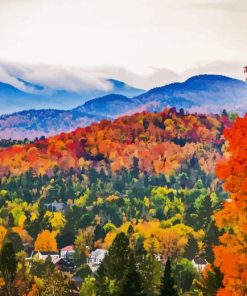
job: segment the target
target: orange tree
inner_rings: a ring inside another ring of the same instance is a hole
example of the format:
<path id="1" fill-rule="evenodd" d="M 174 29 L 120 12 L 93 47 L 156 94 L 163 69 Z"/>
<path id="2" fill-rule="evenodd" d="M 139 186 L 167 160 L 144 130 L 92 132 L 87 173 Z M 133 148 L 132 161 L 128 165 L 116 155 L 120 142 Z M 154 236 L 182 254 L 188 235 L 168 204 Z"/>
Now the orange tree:
<path id="1" fill-rule="evenodd" d="M 230 192 L 230 197 L 225 203 L 223 208 L 215 214 L 217 226 L 225 229 L 225 233 L 220 238 L 220 245 L 214 248 L 215 258 L 215 265 L 219 267 L 224 276 L 223 280 L 224 288 L 219 290 L 217 296 L 240 296 L 247 295 L 247 213 L 247 113 L 244 118 L 238 118 L 232 127 L 224 132 L 228 148 L 228 155 L 227 159 L 219 163 L 216 168 L 217 176 L 224 180 L 224 187 L 226 191 Z"/>
<path id="2" fill-rule="evenodd" d="M 41 251 L 56 252 L 57 250 L 57 243 L 53 233 L 48 230 L 45 230 L 40 233 L 39 233 L 35 242 L 34 247 L 35 251 Z"/>

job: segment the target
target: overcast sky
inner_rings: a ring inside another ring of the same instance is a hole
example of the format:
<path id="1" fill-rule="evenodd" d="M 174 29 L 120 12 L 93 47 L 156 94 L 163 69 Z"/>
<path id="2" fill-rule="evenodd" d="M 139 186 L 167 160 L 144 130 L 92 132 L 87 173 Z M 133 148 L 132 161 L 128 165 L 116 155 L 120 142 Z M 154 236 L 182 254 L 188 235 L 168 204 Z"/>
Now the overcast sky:
<path id="1" fill-rule="evenodd" d="M 47 65 L 53 65 L 53 69 L 70 69 L 81 68 L 84 72 L 99 73 L 103 72 L 131 82 L 140 87 L 148 87 L 177 79 L 181 80 L 187 75 L 199 72 L 215 72 L 233 76 L 244 79 L 242 68 L 247 59 L 247 0 L 0 0 L 0 61 L 5 64 L 27 65 L 31 68 L 38 64 Z"/>

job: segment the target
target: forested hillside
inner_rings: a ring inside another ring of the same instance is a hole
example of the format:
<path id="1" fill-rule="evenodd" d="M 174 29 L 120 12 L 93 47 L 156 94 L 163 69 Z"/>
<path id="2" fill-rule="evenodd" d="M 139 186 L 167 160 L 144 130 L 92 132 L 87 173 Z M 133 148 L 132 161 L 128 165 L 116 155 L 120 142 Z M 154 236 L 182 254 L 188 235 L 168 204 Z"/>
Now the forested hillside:
<path id="1" fill-rule="evenodd" d="M 1 175 L 0 198 L 1 245 L 5 246 L 8 241 L 15 242 L 14 247 L 19 263 L 12 285 L 15 295 L 25 295 L 19 284 L 33 295 L 42 295 L 45 286 L 52 288 L 56 279 L 62 281 L 60 293 L 64 295 L 72 295 L 73 285 L 72 277 L 79 276 L 83 281 L 80 295 L 122 295 L 123 291 L 128 294 L 129 285 L 127 281 L 135 281 L 132 277 L 140 277 L 133 289 L 139 289 L 145 293 L 140 295 L 159 295 L 162 284 L 162 276 L 164 265 L 172 280 L 172 289 L 181 295 L 185 295 L 189 291 L 195 295 L 199 295 L 203 289 L 200 270 L 193 265 L 194 260 L 214 263 L 213 246 L 219 243 L 218 238 L 220 233 L 212 217 L 215 210 L 221 209 L 227 197 L 214 173 L 216 162 L 227 156 L 223 130 L 232 126 L 232 118 L 225 112 L 221 115 L 185 114 L 183 110 L 178 111 L 172 108 L 159 113 L 142 113 L 117 119 L 112 122 L 104 120 L 99 123 L 51 138 L 38 140 L 31 143 L 4 142 L 0 151 L 0 169 Z M 68 245 L 74 245 L 75 253 L 73 260 L 61 269 L 54 268 L 51 262 L 34 261 L 30 270 L 23 271 L 26 267 L 28 250 L 47 252 L 55 252 Z M 93 277 L 86 261 L 87 254 L 96 249 L 109 250 L 109 254 Z M 219 279 L 214 286 L 215 291 L 223 284 Z M 122 252 L 126 253 L 126 262 L 121 262 Z M 112 264 L 116 259 L 118 264 L 115 271 Z M 181 276 L 177 277 L 177 270 L 181 270 Z M 122 271 L 118 272 L 121 265 Z"/>

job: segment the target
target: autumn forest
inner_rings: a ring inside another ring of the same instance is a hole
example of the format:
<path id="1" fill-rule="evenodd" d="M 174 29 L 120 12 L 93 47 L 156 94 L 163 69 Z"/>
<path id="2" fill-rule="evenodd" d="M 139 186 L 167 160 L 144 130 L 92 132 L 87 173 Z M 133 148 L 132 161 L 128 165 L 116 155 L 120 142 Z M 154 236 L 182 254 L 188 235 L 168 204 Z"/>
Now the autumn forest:
<path id="1" fill-rule="evenodd" d="M 210 115 L 186 112 L 182 109 L 168 108 L 159 113 L 144 112 L 118 118 L 113 121 L 102 120 L 87 127 L 53 137 L 21 142 L 2 141 L 0 151 L 0 248 L 0 264 L 1 272 L 0 285 L 3 295 L 64 295 L 99 296 L 141 295 L 146 296 L 171 295 L 242 296 L 247 293 L 246 215 L 247 211 L 247 145 L 246 141 L 247 117 L 241 118 L 235 114 L 224 111 L 217 115 Z M 97 268 L 90 268 L 89 257 L 98 250 L 104 250 L 106 254 Z M 67 260 L 57 260 L 55 265 L 52 254 L 60 254 L 69 246 L 73 246 L 73 257 Z M 31 257 L 30 253 L 49 254 L 45 259 Z M 80 285 L 75 281 L 81 279 Z"/>

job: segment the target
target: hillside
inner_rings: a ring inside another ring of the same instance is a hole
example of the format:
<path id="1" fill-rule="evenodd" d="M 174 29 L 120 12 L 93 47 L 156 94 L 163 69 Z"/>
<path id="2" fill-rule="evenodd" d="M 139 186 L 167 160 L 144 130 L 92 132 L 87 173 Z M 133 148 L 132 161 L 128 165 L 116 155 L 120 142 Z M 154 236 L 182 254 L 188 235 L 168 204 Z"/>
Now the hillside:
<path id="1" fill-rule="evenodd" d="M 110 94 L 105 96 L 97 97 L 71 110 L 48 110 L 44 109 L 38 110 L 31 110 L 13 113 L 13 114 L 0 116 L 0 139 L 12 138 L 13 139 L 21 139 L 28 138 L 31 140 L 36 137 L 45 136 L 52 136 L 61 132 L 71 131 L 79 127 L 83 127 L 89 125 L 93 122 L 97 122 L 102 119 L 112 119 L 127 114 L 132 114 L 146 110 L 153 112 L 161 112 L 163 108 L 170 107 L 182 108 L 191 112 L 199 111 L 203 113 L 220 113 L 224 109 L 242 114 L 247 108 L 247 85 L 245 82 L 227 77 L 216 75 L 200 75 L 191 78 L 182 83 L 175 83 L 161 87 L 155 88 L 137 97 L 130 98 L 120 94 Z M 130 96 L 129 87 L 119 82 L 114 81 L 116 89 L 120 88 L 126 90 Z M 60 107 L 64 107 L 62 102 L 60 102 Z"/>
<path id="2" fill-rule="evenodd" d="M 173 258 L 173 268 L 185 270 L 187 291 L 194 289 L 193 280 L 201 277 L 201 269 L 195 267 L 192 260 L 213 262 L 213 248 L 218 242 L 219 233 L 212 218 L 213 212 L 221 209 L 228 195 L 222 190 L 222 184 L 214 174 L 216 163 L 223 158 L 226 150 L 223 129 L 232 126 L 232 122 L 227 114 L 221 115 L 185 114 L 181 109 L 178 113 L 174 107 L 158 113 L 145 112 L 119 118 L 112 121 L 103 120 L 99 123 L 67 133 L 26 144 L 5 143 L 15 146 L 0 149 L 0 231 L 1 235 L 0 246 L 7 240 L 12 241 L 24 260 L 33 248 L 41 252 L 55 252 L 64 247 L 76 249 L 71 259 L 67 258 L 58 266 L 70 276 L 80 277 L 86 282 L 88 275 L 96 274 L 97 288 L 105 281 L 87 265 L 86 257 L 96 249 L 109 250 L 110 268 L 119 256 L 119 249 L 133 250 L 136 260 L 141 260 L 140 269 L 155 274 L 155 281 L 150 288 L 150 281 L 143 281 L 152 293 L 159 285 L 167 258 Z M 28 271 L 32 276 L 49 267 L 54 269 L 52 263 L 42 262 L 34 260 Z M 126 264 L 120 262 L 117 269 L 126 268 Z M 109 261 L 105 260 L 99 263 L 104 267 Z M 188 271 L 190 276 L 190 283 L 186 280 Z M 103 295 L 104 284 L 98 295 Z M 177 276 L 176 283 L 180 283 L 181 279 Z M 111 255 L 114 247 L 116 256 Z M 65 281 L 61 277 L 61 284 Z M 149 296 L 160 295 L 156 293 Z"/>
<path id="3" fill-rule="evenodd" d="M 221 135 L 223 128 L 229 126 L 231 122 L 228 116 L 217 116 L 185 114 L 174 109 L 166 109 L 160 113 L 143 113 L 122 117 L 112 122 L 105 120 L 85 128 L 79 128 L 72 132 L 62 134 L 46 139 L 37 141 L 33 144 L 16 146 L 0 151 L 0 175 L 11 173 L 18 175 L 32 168 L 39 174 L 51 173 L 55 167 L 64 170 L 77 169 L 84 165 L 88 166 L 93 165 L 98 169 L 103 166 L 108 168 L 112 171 L 116 171 L 122 168 L 130 169 L 134 157 L 138 157 L 140 167 L 142 172 L 172 174 L 183 164 L 195 156 L 207 172 L 213 171 L 215 161 L 222 154 L 220 149 L 223 142 Z"/>

